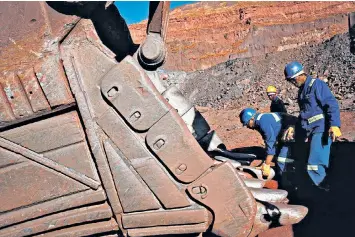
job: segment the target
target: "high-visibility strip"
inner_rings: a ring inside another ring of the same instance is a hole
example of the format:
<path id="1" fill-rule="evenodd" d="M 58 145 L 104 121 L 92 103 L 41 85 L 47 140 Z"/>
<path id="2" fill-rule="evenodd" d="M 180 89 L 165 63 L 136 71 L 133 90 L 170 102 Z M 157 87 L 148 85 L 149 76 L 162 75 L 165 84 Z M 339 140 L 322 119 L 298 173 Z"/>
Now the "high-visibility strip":
<path id="1" fill-rule="evenodd" d="M 310 124 L 324 118 L 324 115 L 323 114 L 320 114 L 316 115 L 308 119 L 308 123 Z"/>
<path id="2" fill-rule="evenodd" d="M 263 113 L 263 114 L 259 114 L 256 119 L 257 120 L 259 121 L 264 114 L 270 114 L 274 117 L 275 121 L 278 122 L 280 121 L 280 117 L 275 113 Z"/>
<path id="3" fill-rule="evenodd" d="M 307 165 L 307 170 L 319 171 L 318 170 L 318 165 Z"/>
<path id="4" fill-rule="evenodd" d="M 275 113 L 271 113 L 271 114 L 274 118 L 276 122 L 279 122 L 280 121 L 280 117 Z"/>
<path id="5" fill-rule="evenodd" d="M 312 87 L 313 83 L 315 82 L 316 78 L 313 78 L 309 84 L 309 87 Z"/>
<path id="6" fill-rule="evenodd" d="M 295 161 L 293 159 L 282 157 L 278 157 L 277 161 L 283 163 L 292 163 Z"/>

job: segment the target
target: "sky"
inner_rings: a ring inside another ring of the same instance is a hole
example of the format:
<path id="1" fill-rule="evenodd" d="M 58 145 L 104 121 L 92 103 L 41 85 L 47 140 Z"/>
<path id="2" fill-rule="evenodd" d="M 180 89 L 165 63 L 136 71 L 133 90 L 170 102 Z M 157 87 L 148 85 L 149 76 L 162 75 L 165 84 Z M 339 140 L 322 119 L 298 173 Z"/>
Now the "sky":
<path id="1" fill-rule="evenodd" d="M 126 20 L 127 24 L 131 24 L 140 22 L 148 18 L 149 6 L 149 1 L 115 1 L 115 4 L 123 18 Z M 170 9 L 173 9 L 180 6 L 192 3 L 195 1 L 171 1 L 170 4 Z"/>

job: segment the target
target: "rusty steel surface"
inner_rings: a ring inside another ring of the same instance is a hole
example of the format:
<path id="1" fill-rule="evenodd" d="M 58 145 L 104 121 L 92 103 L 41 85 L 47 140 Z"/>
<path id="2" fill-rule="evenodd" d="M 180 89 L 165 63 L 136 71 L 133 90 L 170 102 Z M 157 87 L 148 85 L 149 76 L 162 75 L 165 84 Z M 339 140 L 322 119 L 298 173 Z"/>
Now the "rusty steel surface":
<path id="1" fill-rule="evenodd" d="M 176 88 L 166 88 L 159 82 L 156 70 L 165 60 L 166 50 L 164 43 L 168 23 L 169 2 L 151 3 L 147 29 L 148 35 L 146 41 L 139 47 L 133 44 L 125 22 L 114 5 L 101 2 L 34 2 L 30 3 L 0 3 L 0 26 L 6 30 L 0 32 L 0 55 L 5 61 L 0 62 L 0 129 L 0 236 L 116 236 L 122 234 L 126 236 L 150 236 L 174 234 L 200 234 L 207 231 L 223 237 L 240 237 L 256 235 L 268 229 L 276 221 L 284 226 L 297 223 L 307 214 L 307 207 L 287 205 L 287 192 L 282 190 L 264 190 L 265 181 L 249 179 L 249 174 L 239 171 L 228 161 L 218 165 L 203 149 L 198 142 L 211 131 L 206 120 Z M 216 135 L 207 139 L 208 147 L 214 136 L 215 148 L 223 142 Z M 18 12 L 25 12 L 24 17 L 10 24 L 6 17 L 17 19 Z M 266 216 L 271 217 L 266 221 L 261 220 Z"/>
<path id="2" fill-rule="evenodd" d="M 142 71 L 137 69 L 138 67 L 131 57 L 127 57 L 119 64 L 108 72 L 102 80 L 101 89 L 102 93 L 123 116 L 130 124 L 134 128 L 140 131 L 144 131 L 148 129 L 169 111 L 168 103 L 158 97 L 162 97 L 148 78 Z"/>
<path id="3" fill-rule="evenodd" d="M 176 178 L 184 182 L 188 183 L 193 181 L 205 172 L 208 168 L 212 166 L 213 162 L 202 149 L 189 131 L 181 118 L 174 109 L 172 110 L 155 124 L 153 126 L 148 132 L 146 138 L 147 143 L 154 152 L 170 170 Z M 179 156 L 179 160 L 175 158 Z"/>
<path id="4" fill-rule="evenodd" d="M 128 229 L 136 228 L 149 227 L 159 226 L 180 225 L 206 223 L 208 216 L 208 210 L 201 208 L 197 209 L 188 209 L 178 210 L 158 211 L 146 213 L 135 213 L 123 215 L 122 219 L 124 227 Z"/>
<path id="5" fill-rule="evenodd" d="M 170 2 L 150 2 L 149 9 L 149 19 L 147 27 L 147 33 L 157 33 L 161 35 L 164 40 L 165 38 L 167 29 L 168 19 L 168 15 L 170 6 Z"/>
<path id="6" fill-rule="evenodd" d="M 215 168 L 205 175 L 188 186 L 188 192 L 195 200 L 209 207 L 213 210 L 214 217 L 214 221 L 211 232 L 219 236 L 248 236 L 248 235 L 252 228 L 256 211 L 256 204 L 255 200 L 233 167 L 228 163 L 223 163 Z"/>
<path id="7" fill-rule="evenodd" d="M 37 112 L 43 110 L 49 110 L 50 106 L 44 94 L 33 69 L 32 67 L 25 72 L 21 75 L 19 75 L 22 84 L 32 108 L 33 112 Z"/>
<path id="8" fill-rule="evenodd" d="M 109 142 L 104 142 L 104 146 L 109 163 L 111 168 L 111 172 L 116 185 L 116 189 L 120 198 L 124 213 L 125 212 L 132 212 L 149 210 L 153 210 L 161 208 L 161 206 L 147 186 L 142 182 L 141 178 L 132 171 L 129 166 L 118 153 L 117 153 Z"/>
<path id="9" fill-rule="evenodd" d="M 49 229 L 55 230 L 67 225 L 72 225 L 77 224 L 83 222 L 87 222 L 98 221 L 110 218 L 112 215 L 109 205 L 107 203 L 94 206 L 84 207 L 66 211 L 55 214 L 33 221 L 20 224 L 6 229 L 0 230 L 0 236 L 4 237 L 7 236 L 27 236 L 32 235 L 36 233 L 42 232 Z"/>
<path id="10" fill-rule="evenodd" d="M 49 110 L 54 107 L 69 104 L 74 102 L 72 95 L 61 64 L 58 48 L 59 43 L 74 26 L 78 22 L 79 18 L 75 16 L 68 16 L 55 11 L 44 2 L 28 2 L 24 3 L 16 2 L 0 2 L 0 28 L 2 29 L 0 33 L 0 70 L 1 98 L 0 100 L 5 104 L 0 107 L 0 122 L 7 122 L 32 116 L 35 113 L 45 110 Z M 7 98 L 7 101 L 3 96 L 4 91 Z"/>

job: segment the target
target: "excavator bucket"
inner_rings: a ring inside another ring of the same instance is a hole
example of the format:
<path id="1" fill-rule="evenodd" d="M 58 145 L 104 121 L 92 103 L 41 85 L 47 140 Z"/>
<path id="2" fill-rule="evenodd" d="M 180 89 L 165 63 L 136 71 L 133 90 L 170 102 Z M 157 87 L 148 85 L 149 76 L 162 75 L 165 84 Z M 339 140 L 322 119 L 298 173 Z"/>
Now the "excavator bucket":
<path id="1" fill-rule="evenodd" d="M 165 61 L 166 51 L 164 41 L 168 24 L 169 2 L 151 2 L 147 31 L 147 39 L 140 45 L 134 45 L 126 24 L 113 4 L 102 2 L 0 2 L 0 120 L 0 236 L 104 236 L 121 234 L 127 236 L 153 236 L 171 234 L 198 234 L 206 232 L 225 237 L 238 237 L 255 236 L 274 225 L 292 225 L 302 220 L 307 213 L 307 207 L 288 205 L 287 191 L 263 189 L 265 182 L 241 177 L 238 170 L 228 161 L 216 163 L 203 148 L 202 143 L 212 147 L 217 138 L 210 130 L 208 124 L 188 100 L 175 87 L 166 87 L 160 80 L 157 70 Z"/>

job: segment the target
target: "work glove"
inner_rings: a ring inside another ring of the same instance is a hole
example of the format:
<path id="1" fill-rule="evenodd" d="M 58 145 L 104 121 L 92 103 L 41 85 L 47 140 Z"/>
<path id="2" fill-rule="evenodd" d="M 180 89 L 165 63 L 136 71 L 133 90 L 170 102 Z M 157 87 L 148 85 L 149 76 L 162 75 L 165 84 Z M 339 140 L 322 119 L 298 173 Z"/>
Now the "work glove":
<path id="1" fill-rule="evenodd" d="M 329 135 L 334 143 L 335 139 L 336 141 L 336 138 L 340 137 L 342 134 L 339 127 L 335 126 L 332 126 L 329 130 Z"/>
<path id="2" fill-rule="evenodd" d="M 284 142 L 293 140 L 294 138 L 294 127 L 289 127 L 284 133 L 282 137 L 282 141 Z"/>
<path id="3" fill-rule="evenodd" d="M 270 174 L 270 165 L 269 165 L 265 163 L 263 163 L 263 166 L 262 164 L 261 169 L 263 176 L 268 177 Z"/>

